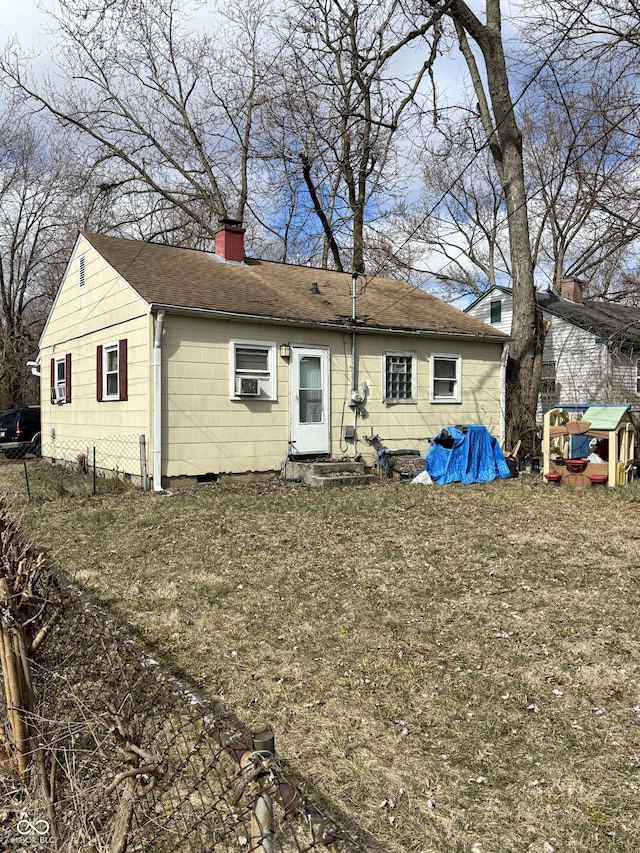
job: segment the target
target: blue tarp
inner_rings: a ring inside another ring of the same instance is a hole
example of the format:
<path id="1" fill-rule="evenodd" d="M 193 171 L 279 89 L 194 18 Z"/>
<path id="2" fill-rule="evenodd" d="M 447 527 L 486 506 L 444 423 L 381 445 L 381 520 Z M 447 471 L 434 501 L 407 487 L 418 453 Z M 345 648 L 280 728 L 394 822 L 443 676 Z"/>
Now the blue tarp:
<path id="1" fill-rule="evenodd" d="M 484 425 L 468 425 L 465 431 L 453 426 L 448 427 L 435 437 L 425 460 L 425 469 L 436 484 L 459 482 L 466 484 L 492 481 L 498 478 L 507 478 L 511 476 L 509 467 L 495 437 L 490 434 Z"/>

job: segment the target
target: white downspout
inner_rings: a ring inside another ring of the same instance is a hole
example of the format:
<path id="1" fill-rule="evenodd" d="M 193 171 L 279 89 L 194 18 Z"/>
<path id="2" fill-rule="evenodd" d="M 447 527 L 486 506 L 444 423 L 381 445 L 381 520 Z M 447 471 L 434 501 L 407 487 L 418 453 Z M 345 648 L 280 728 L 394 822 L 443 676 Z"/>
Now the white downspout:
<path id="1" fill-rule="evenodd" d="M 509 343 L 503 343 L 502 348 L 500 370 L 500 436 L 499 438 L 500 446 L 503 447 L 506 439 L 506 380 L 507 364 L 509 349 Z"/>
<path id="2" fill-rule="evenodd" d="M 155 492 L 162 492 L 162 458 L 161 453 L 162 431 L 162 400 L 161 391 L 162 387 L 161 360 L 162 356 L 161 345 L 165 311 L 159 310 L 156 317 L 153 351 L 153 422 L 152 426 L 153 432 L 153 488 Z"/>

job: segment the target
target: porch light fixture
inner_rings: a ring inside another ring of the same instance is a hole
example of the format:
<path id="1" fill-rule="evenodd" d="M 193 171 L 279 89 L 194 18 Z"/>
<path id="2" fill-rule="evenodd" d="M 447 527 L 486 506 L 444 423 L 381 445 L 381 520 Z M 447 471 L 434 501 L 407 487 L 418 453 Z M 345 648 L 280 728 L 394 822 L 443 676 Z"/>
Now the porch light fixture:
<path id="1" fill-rule="evenodd" d="M 290 346 L 288 343 L 284 343 L 279 346 L 279 354 L 281 358 L 286 359 L 290 359 Z"/>

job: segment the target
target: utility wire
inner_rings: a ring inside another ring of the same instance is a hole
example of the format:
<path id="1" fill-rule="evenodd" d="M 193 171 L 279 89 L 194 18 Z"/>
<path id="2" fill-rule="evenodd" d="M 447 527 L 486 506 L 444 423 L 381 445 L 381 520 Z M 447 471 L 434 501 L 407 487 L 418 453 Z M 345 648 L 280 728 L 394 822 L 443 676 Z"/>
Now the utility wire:
<path id="1" fill-rule="evenodd" d="M 635 104 L 622 116 L 615 122 L 611 125 L 582 152 L 569 159 L 566 165 L 571 165 L 577 162 L 582 157 L 584 153 L 596 147 L 611 131 L 616 129 L 629 119 L 638 109 L 638 104 Z M 382 311 L 386 310 L 401 301 L 408 296 L 410 292 L 389 302 Z M 541 193 L 545 187 L 542 187 L 532 193 L 528 194 L 527 202 Z M 508 219 L 508 215 L 501 220 L 496 224 L 503 225 Z M 550 181 L 559 176 L 561 171 L 551 176 Z M 414 289 L 421 289 L 417 285 L 413 285 Z M 460 256 L 464 256 L 464 252 L 460 251 Z"/>

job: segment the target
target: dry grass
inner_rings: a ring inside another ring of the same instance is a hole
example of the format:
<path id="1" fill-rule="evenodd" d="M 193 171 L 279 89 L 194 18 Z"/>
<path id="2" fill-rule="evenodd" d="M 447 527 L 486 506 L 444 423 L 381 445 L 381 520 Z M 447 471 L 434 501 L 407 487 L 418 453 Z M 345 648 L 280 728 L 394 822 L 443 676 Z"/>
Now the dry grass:
<path id="1" fill-rule="evenodd" d="M 143 645 L 251 725 L 273 724 L 278 752 L 287 766 L 378 840 L 383 851 L 557 852 L 640 851 L 640 718 L 638 613 L 640 594 L 640 483 L 623 490 L 546 488 L 536 476 L 486 485 L 430 487 L 399 483 L 323 491 L 285 483 L 198 486 L 163 497 L 129 492 L 96 497 L 35 499 L 25 508 L 22 526 L 28 536 L 99 603 L 128 623 Z M 16 463 L 0 467 L 0 491 L 19 488 L 21 469 Z"/>

